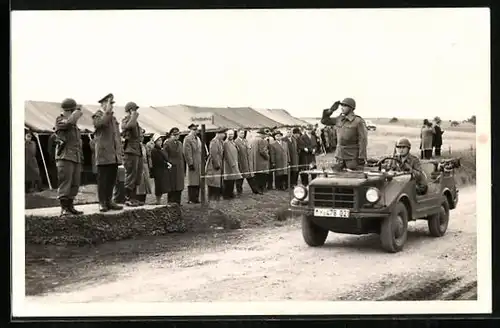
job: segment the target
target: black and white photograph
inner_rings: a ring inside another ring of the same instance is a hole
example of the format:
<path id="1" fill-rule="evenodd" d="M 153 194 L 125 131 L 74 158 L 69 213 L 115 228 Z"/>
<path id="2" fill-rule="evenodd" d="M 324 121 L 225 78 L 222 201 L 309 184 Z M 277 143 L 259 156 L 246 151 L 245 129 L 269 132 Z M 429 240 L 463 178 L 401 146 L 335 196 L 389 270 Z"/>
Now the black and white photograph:
<path id="1" fill-rule="evenodd" d="M 12 310 L 14 316 L 52 316 L 319 315 L 491 313 L 491 248 L 490 15 L 489 8 L 395 8 L 389 9 L 102 10 L 18 11 L 11 12 L 12 104 Z"/>

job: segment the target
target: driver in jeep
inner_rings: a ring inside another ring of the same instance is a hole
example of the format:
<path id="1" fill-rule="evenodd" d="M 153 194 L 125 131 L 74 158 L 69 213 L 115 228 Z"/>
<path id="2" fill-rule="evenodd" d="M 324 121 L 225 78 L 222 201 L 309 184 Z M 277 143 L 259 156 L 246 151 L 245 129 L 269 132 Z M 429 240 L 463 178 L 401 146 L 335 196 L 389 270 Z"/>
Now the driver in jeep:
<path id="1" fill-rule="evenodd" d="M 399 159 L 401 163 L 395 160 L 390 161 L 385 164 L 384 167 L 387 170 L 400 171 L 409 171 L 413 173 L 416 181 L 417 193 L 418 194 L 422 195 L 426 193 L 428 187 L 427 183 L 427 179 L 425 175 L 422 170 L 419 158 L 409 153 L 411 146 L 410 141 L 406 138 L 402 138 L 397 141 L 396 145 L 396 149 L 397 153 L 395 157 Z"/>

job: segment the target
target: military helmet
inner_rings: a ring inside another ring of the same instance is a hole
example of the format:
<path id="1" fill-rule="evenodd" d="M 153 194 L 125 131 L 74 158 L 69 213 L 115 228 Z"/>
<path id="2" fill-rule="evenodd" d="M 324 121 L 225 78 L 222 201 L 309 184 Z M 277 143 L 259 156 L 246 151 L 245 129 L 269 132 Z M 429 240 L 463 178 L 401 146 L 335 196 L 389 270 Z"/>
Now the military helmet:
<path id="1" fill-rule="evenodd" d="M 350 98 L 345 98 L 341 103 L 341 105 L 345 105 L 351 107 L 353 109 L 355 109 L 356 105 L 356 103 L 354 99 Z"/>
<path id="2" fill-rule="evenodd" d="M 71 98 L 67 98 L 63 100 L 61 104 L 61 108 L 65 110 L 69 110 L 74 109 L 77 107 L 77 104 L 75 100 Z"/>
<path id="3" fill-rule="evenodd" d="M 125 111 L 128 112 L 132 110 L 135 110 L 139 108 L 139 106 L 134 102 L 128 102 L 125 106 Z"/>
<path id="4" fill-rule="evenodd" d="M 409 140 L 410 139 L 405 138 L 401 138 L 397 141 L 396 146 L 397 147 L 406 147 L 411 148 L 411 144 Z"/>

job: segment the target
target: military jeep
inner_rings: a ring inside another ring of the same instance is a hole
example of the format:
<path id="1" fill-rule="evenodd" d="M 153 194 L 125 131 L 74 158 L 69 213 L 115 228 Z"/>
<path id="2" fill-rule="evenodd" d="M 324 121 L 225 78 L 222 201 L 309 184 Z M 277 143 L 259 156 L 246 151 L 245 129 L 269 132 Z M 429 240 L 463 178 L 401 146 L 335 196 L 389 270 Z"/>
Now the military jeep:
<path id="1" fill-rule="evenodd" d="M 441 238 L 446 232 L 449 220 L 449 211 L 457 207 L 459 191 L 454 180 L 455 169 L 460 166 L 460 159 L 436 160 L 421 160 L 422 173 L 427 177 L 428 187 L 425 193 L 417 193 L 415 171 L 387 171 L 383 168 L 387 161 L 395 161 L 400 163 L 398 157 L 386 157 L 378 160 L 372 160 L 360 171 L 345 170 L 337 172 L 330 170 L 310 170 L 303 173 L 315 174 L 317 177 L 311 181 L 307 187 L 299 185 L 294 188 L 291 203 L 291 211 L 302 215 L 302 233 L 304 241 L 310 246 L 316 247 L 324 244 L 330 231 L 338 233 L 359 235 L 373 233 L 379 234 L 382 248 L 387 252 L 394 253 L 401 251 L 406 243 L 408 222 L 418 220 L 427 220 L 430 235 Z"/>

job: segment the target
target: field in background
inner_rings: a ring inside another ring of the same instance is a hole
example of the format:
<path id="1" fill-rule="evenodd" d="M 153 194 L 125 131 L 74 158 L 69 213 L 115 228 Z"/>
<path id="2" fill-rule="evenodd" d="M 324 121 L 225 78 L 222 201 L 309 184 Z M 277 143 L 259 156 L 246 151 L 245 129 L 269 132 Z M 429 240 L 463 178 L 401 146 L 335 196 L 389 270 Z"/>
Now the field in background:
<path id="1" fill-rule="evenodd" d="M 373 122 L 377 127 L 382 126 L 388 126 L 396 128 L 404 127 L 420 129 L 422 125 L 423 119 L 412 119 L 398 118 L 398 122 L 393 123 L 389 123 L 390 118 L 371 118 L 365 117 L 365 119 Z M 475 133 L 475 125 L 468 123 L 460 123 L 459 126 L 451 126 L 449 120 L 442 119 L 442 123 L 441 126 L 443 130 L 450 131 L 457 131 Z M 320 124 L 320 117 L 316 118 L 299 118 L 311 124 Z"/>

